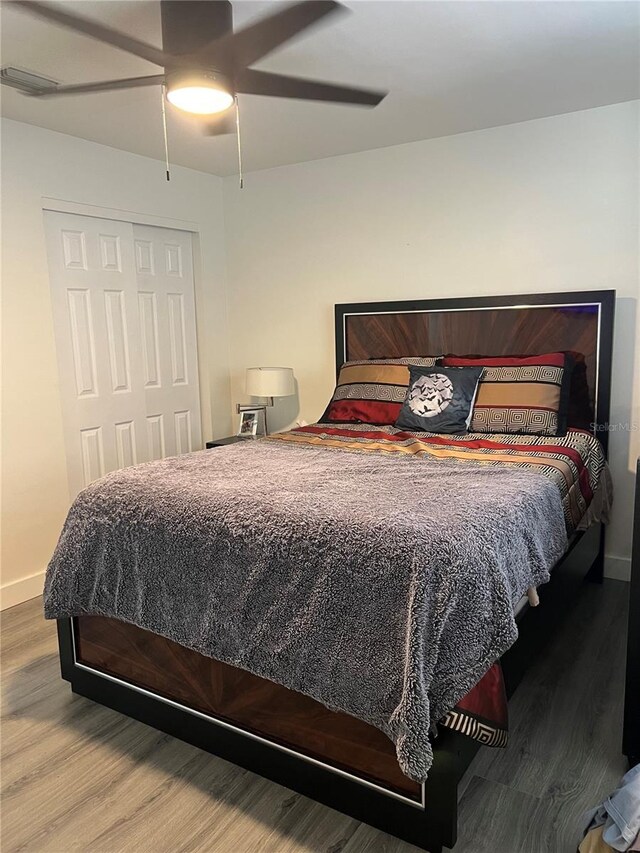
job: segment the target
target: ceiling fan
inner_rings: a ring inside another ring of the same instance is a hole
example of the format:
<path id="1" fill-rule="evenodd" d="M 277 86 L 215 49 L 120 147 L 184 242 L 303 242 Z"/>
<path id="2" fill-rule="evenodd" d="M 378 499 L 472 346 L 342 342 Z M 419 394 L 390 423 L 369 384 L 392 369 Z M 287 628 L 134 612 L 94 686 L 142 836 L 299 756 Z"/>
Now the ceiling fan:
<path id="1" fill-rule="evenodd" d="M 180 109 L 203 116 L 203 132 L 211 137 L 236 130 L 236 118 L 228 112 L 239 93 L 370 106 L 375 106 L 388 94 L 252 69 L 252 65 L 328 15 L 345 10 L 344 6 L 333 0 L 307 0 L 284 8 L 238 31 L 233 31 L 231 3 L 227 0 L 160 0 L 162 32 L 162 50 L 97 22 L 50 5 L 30 0 L 12 0 L 12 5 L 53 23 L 61 25 L 131 53 L 163 68 L 159 74 L 83 84 L 47 86 L 30 91 L 23 86 L 24 93 L 37 97 L 56 97 L 162 84 L 168 101 Z"/>

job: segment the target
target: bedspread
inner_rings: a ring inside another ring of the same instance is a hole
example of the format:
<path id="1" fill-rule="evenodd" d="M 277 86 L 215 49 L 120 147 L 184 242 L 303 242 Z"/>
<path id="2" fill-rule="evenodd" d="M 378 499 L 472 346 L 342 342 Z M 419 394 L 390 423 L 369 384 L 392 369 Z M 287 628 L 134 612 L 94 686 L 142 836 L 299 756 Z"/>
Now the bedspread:
<path id="1" fill-rule="evenodd" d="M 52 619 L 93 612 L 126 621 L 298 691 L 377 726 L 394 741 L 402 772 L 419 782 L 425 779 L 432 760 L 430 731 L 518 636 L 512 607 L 528 587 L 542 584 L 567 546 L 567 502 L 554 465 L 485 464 L 484 457 L 461 459 L 442 452 L 343 452 L 321 437 L 321 427 L 140 465 L 115 472 L 88 486 L 74 501 L 48 570 L 45 589 L 45 615 Z M 294 439 L 301 434 L 314 439 L 311 444 Z"/>
<path id="2" fill-rule="evenodd" d="M 393 454 L 427 456 L 480 462 L 501 467 L 508 466 L 538 471 L 553 480 L 561 495 L 567 530 L 569 536 L 578 528 L 590 504 L 606 463 L 600 442 L 591 434 L 583 430 L 570 429 L 564 437 L 548 437 L 533 435 L 468 433 L 464 435 L 446 435 L 423 432 L 408 432 L 389 427 L 376 427 L 366 424 L 322 424 L 318 423 L 270 436 L 271 440 L 338 448 L 347 450 Z"/>

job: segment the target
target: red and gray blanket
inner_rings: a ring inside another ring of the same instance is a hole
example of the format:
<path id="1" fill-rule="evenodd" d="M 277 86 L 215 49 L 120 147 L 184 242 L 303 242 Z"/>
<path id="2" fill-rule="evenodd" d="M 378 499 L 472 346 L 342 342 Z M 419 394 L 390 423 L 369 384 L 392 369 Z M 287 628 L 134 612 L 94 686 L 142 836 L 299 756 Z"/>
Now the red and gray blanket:
<path id="1" fill-rule="evenodd" d="M 346 430 L 317 425 L 270 438 L 153 462 L 117 471 L 91 484 L 75 499 L 48 570 L 45 591 L 45 616 L 55 618 L 96 613 L 129 622 L 205 654 L 296 690 L 380 728 L 394 741 L 400 767 L 412 780 L 424 781 L 433 758 L 431 736 L 436 723 L 451 714 L 470 713 L 475 722 L 468 732 L 482 737 L 481 725 L 492 717 L 483 693 L 463 699 L 483 677 L 499 697 L 500 687 L 489 669 L 518 637 L 513 608 L 528 588 L 544 583 L 567 546 L 567 537 L 597 482 L 598 450 L 586 437 L 551 440 L 466 436 L 464 440 L 367 428 Z M 590 453 L 597 464 L 585 465 Z"/>

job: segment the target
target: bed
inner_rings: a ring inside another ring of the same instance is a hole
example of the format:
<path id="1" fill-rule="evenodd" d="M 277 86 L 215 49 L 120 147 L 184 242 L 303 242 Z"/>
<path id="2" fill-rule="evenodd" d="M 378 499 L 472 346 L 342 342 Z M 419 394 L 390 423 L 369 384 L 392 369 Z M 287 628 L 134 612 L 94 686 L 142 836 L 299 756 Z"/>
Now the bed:
<path id="1" fill-rule="evenodd" d="M 148 723 L 433 852 L 456 843 L 457 786 L 481 742 L 497 738 L 495 726 L 465 733 L 468 719 L 456 704 L 499 657 L 509 696 L 570 605 L 586 575 L 597 582 L 602 576 L 604 532 L 598 519 L 582 529 L 594 492 L 600 490 L 606 450 L 614 292 L 598 292 L 335 306 L 337 370 L 347 361 L 415 356 L 433 352 L 501 356 L 561 350 L 581 353 L 595 421 L 560 438 L 474 434 L 447 436 L 365 424 L 318 423 L 259 441 L 116 472 L 84 492 L 72 509 L 47 578 L 46 614 L 58 621 L 62 673 L 74 691 Z M 531 608 L 522 596 L 537 586 L 541 605 Z"/>

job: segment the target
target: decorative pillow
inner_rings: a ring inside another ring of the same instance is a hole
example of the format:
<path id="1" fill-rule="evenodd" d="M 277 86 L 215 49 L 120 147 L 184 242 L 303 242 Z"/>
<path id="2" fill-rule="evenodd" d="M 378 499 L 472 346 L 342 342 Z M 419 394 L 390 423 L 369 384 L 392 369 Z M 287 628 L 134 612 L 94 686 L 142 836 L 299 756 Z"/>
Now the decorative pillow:
<path id="1" fill-rule="evenodd" d="M 445 356 L 440 361 L 445 366 L 483 366 L 485 370 L 480 381 L 470 426 L 471 432 L 488 433 L 539 434 L 543 435 L 562 436 L 566 434 L 569 397 L 573 360 L 569 353 L 557 352 L 533 356 L 517 357 L 478 357 L 468 358 Z"/>
<path id="2" fill-rule="evenodd" d="M 393 425 L 399 414 L 409 382 L 409 365 L 434 366 L 436 357 L 409 357 L 405 358 L 381 359 L 345 362 L 341 368 L 337 384 L 330 402 L 320 422 L 347 423 L 368 423 L 374 425 Z"/>
<path id="3" fill-rule="evenodd" d="M 403 405 L 395 426 L 400 429 L 438 433 L 463 433 L 467 431 L 480 378 L 483 372 L 483 367 L 445 367 L 437 366 L 427 371 L 424 367 L 410 366 L 410 382 Z"/>

